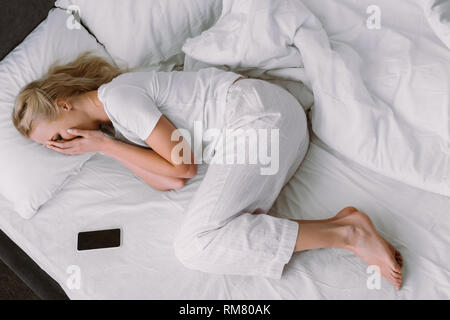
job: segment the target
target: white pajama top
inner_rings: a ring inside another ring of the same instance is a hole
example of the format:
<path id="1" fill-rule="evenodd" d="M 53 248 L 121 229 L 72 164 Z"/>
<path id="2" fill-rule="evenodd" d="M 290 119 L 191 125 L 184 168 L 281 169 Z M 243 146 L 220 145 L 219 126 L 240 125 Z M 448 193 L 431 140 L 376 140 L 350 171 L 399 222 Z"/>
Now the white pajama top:
<path id="1" fill-rule="evenodd" d="M 186 129 L 192 134 L 195 121 L 201 121 L 203 128 L 220 128 L 226 106 L 226 100 L 228 89 L 241 75 L 212 67 L 193 72 L 176 71 L 168 72 L 151 71 L 147 72 L 132 72 L 121 74 L 108 83 L 101 85 L 98 90 L 98 98 L 103 103 L 105 111 L 112 122 L 117 137 L 119 131 L 121 135 L 131 142 L 144 147 L 148 147 L 145 141 L 151 134 L 161 116 L 164 115 L 178 129 Z"/>

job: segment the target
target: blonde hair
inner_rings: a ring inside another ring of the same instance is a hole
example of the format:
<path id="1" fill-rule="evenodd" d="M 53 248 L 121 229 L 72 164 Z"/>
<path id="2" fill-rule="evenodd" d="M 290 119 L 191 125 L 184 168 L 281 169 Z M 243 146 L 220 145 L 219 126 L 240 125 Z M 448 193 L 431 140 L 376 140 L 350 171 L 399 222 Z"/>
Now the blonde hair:
<path id="1" fill-rule="evenodd" d="M 24 137 L 29 138 L 33 123 L 38 120 L 46 120 L 51 121 L 57 119 L 60 113 L 60 109 L 53 103 L 59 98 L 67 98 L 83 94 L 87 92 L 97 90 L 101 85 L 109 82 L 119 75 L 129 70 L 122 70 L 106 61 L 104 58 L 92 55 L 90 51 L 83 53 L 72 62 L 62 65 L 58 65 L 58 61 L 52 64 L 47 73 L 40 79 L 32 82 L 22 88 L 16 99 L 12 116 L 13 124 Z"/>

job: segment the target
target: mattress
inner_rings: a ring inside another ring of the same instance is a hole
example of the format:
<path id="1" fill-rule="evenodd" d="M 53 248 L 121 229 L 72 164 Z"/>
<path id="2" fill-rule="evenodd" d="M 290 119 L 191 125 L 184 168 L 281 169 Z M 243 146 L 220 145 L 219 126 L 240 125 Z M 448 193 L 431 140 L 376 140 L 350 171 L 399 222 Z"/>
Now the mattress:
<path id="1" fill-rule="evenodd" d="M 402 252 L 404 259 L 404 284 L 401 291 L 396 291 L 383 278 L 380 290 L 367 288 L 367 266 L 352 253 L 337 249 L 323 249 L 296 253 L 286 266 L 281 280 L 244 276 L 210 274 L 185 268 L 173 254 L 172 241 L 183 218 L 184 210 L 204 175 L 207 165 L 199 165 L 199 174 L 180 190 L 164 192 L 154 190 L 133 173 L 116 161 L 100 154 L 88 161 L 79 175 L 42 208 L 38 215 L 28 222 L 7 208 L 9 204 L 0 198 L 0 206 L 4 209 L 0 219 L 1 229 L 53 278 L 58 282 L 71 299 L 417 299 L 450 298 L 450 273 L 448 268 L 450 239 L 450 198 L 422 191 L 376 174 L 336 155 L 314 137 L 305 160 L 283 191 L 269 214 L 284 217 L 303 219 L 320 219 L 332 216 L 345 206 L 352 205 L 368 214 L 382 235 Z M 122 228 L 122 244 L 121 248 L 82 252 L 76 252 L 77 233 L 81 231 L 113 228 Z M 78 286 L 72 286 L 75 271 L 80 282 Z"/>

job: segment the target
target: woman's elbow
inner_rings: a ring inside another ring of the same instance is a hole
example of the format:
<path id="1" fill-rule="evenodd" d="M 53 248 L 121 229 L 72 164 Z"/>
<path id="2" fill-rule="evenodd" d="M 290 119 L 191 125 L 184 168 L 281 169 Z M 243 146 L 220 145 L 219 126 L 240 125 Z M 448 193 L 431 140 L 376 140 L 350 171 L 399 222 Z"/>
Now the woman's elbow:
<path id="1" fill-rule="evenodd" d="M 170 182 L 166 182 L 164 185 L 154 186 L 153 187 L 158 190 L 160 191 L 164 191 L 177 190 L 181 189 L 185 186 L 186 182 L 187 181 L 183 178 L 172 178 Z"/>
<path id="2" fill-rule="evenodd" d="M 186 183 L 185 179 L 176 179 L 171 185 L 169 188 L 169 190 L 178 190 L 184 187 Z"/>
<path id="3" fill-rule="evenodd" d="M 185 178 L 192 178 L 196 176 L 197 174 L 197 165 L 195 164 L 191 164 L 187 165 L 185 170 L 184 177 Z"/>
<path id="4" fill-rule="evenodd" d="M 194 177 L 197 173 L 197 165 L 195 164 L 183 164 L 175 167 L 174 175 L 179 178 L 183 178 L 188 179 Z"/>
<path id="5" fill-rule="evenodd" d="M 179 177 L 188 179 L 194 177 L 197 173 L 197 165 L 195 164 L 183 164 L 183 165 L 178 167 L 179 173 Z"/>

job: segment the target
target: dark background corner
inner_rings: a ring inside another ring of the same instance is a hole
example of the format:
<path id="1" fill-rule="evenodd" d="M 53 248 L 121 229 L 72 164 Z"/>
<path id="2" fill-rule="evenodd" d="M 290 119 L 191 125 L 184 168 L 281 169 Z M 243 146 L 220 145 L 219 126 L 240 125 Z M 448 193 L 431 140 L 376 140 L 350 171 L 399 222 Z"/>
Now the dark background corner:
<path id="1" fill-rule="evenodd" d="M 47 17 L 49 11 L 54 5 L 55 0 L 0 0 L 0 61 L 12 50 L 22 42 L 27 35 Z"/>

